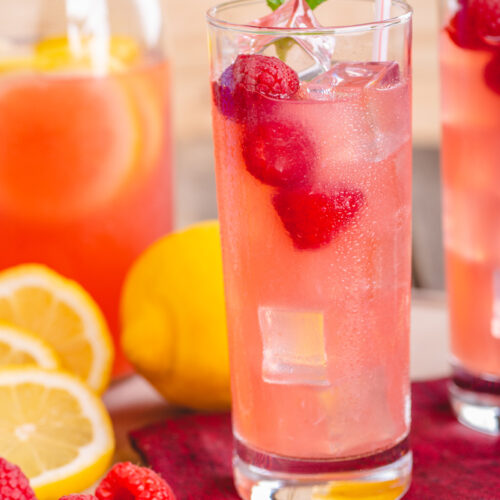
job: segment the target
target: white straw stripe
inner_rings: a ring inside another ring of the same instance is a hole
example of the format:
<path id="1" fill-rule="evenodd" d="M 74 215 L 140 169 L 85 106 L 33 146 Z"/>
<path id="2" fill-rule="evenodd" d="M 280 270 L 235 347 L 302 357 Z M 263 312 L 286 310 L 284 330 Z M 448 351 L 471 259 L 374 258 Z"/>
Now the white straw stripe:
<path id="1" fill-rule="evenodd" d="M 374 37 L 374 42 L 373 59 L 379 61 L 386 61 L 388 57 L 388 33 L 387 28 L 381 28 L 376 30 Z M 376 21 L 380 21 L 388 19 L 390 16 L 391 4 L 391 0 L 376 0 L 375 7 Z"/>

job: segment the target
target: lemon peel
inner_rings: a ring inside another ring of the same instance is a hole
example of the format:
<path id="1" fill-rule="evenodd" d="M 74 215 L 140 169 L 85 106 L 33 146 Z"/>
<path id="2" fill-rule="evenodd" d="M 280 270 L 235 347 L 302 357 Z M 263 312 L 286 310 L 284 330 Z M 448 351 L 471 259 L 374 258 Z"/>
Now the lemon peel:
<path id="1" fill-rule="evenodd" d="M 77 378 L 66 373 L 30 367 L 0 369 L 0 406 L 3 410 L 0 416 L 0 455 L 19 466 L 27 476 L 38 500 L 53 500 L 70 491 L 81 491 L 90 486 L 106 471 L 114 451 L 114 437 L 110 418 L 101 400 Z"/>
<path id="2" fill-rule="evenodd" d="M 230 383 L 220 240 L 218 222 L 208 221 L 169 235 L 158 241 L 143 254 L 134 265 L 126 280 L 121 304 L 123 331 L 122 336 L 122 346 L 125 354 L 139 372 L 171 403 L 199 410 L 224 410 L 230 406 Z"/>

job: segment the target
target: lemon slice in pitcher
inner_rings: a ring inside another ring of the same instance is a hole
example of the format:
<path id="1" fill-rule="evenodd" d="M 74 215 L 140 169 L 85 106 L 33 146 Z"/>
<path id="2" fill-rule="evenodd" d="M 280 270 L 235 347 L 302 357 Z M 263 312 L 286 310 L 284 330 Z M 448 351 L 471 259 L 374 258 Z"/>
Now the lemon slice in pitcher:
<path id="1" fill-rule="evenodd" d="M 63 35 L 42 40 L 32 48 L 26 48 L 6 57 L 0 57 L 0 72 L 23 71 L 36 71 L 43 72 L 84 70 L 88 71 L 93 69 L 96 52 L 102 57 L 102 50 L 95 44 L 96 40 L 91 37 L 81 40 L 77 48 L 72 47 L 67 37 Z M 131 37 L 115 35 L 106 40 L 106 50 L 104 59 L 107 63 L 107 73 L 114 73 L 126 70 L 139 61 L 141 57 L 141 49 L 138 43 Z"/>
<path id="2" fill-rule="evenodd" d="M 140 158 L 143 139 L 142 126 L 136 103 L 137 98 L 126 83 L 130 77 L 127 72 L 141 57 L 140 48 L 133 39 L 125 37 L 111 37 L 106 52 L 104 74 L 94 75 L 94 64 L 91 39 L 83 44 L 79 52 L 72 50 L 66 36 L 40 41 L 32 54 L 0 61 L 0 140 L 0 209 L 8 214 L 25 219 L 54 223 L 73 221 L 93 213 L 110 203 L 129 187 Z"/>
<path id="3" fill-rule="evenodd" d="M 108 78 L 66 78 L 40 79 L 35 76 L 13 76 L 0 81 L 0 138 L 3 146 L 0 150 L 0 205 L 3 210 L 17 216 L 49 222 L 71 220 L 83 216 L 109 202 L 128 182 L 137 162 L 140 138 L 138 119 L 130 92 L 119 80 Z"/>
<path id="4" fill-rule="evenodd" d="M 66 36 L 60 36 L 46 39 L 38 43 L 35 48 L 34 60 L 35 68 L 42 71 L 53 71 L 73 69 L 90 69 L 93 67 L 95 54 L 100 47 L 96 44 L 96 39 L 91 37 L 83 40 L 81 45 L 78 50 L 74 50 Z M 109 39 L 104 41 L 107 43 L 105 57 L 108 65 L 107 72 L 119 72 L 127 69 L 140 59 L 141 52 L 139 46 L 135 40 L 129 37 L 123 36 L 114 36 Z M 102 55 L 101 51 L 98 55 Z"/>

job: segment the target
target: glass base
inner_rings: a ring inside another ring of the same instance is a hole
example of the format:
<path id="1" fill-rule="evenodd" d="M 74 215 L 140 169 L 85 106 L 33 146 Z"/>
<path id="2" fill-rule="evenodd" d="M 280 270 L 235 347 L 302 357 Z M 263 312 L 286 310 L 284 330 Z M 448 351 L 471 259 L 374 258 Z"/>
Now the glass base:
<path id="1" fill-rule="evenodd" d="M 307 461 L 289 459 L 254 451 L 240 442 L 236 441 L 233 469 L 235 484 L 240 497 L 245 500 L 324 500 L 328 499 L 343 500 L 369 498 L 384 498 L 384 500 L 396 500 L 402 498 L 409 488 L 411 480 L 412 462 L 412 455 L 408 447 L 408 440 L 406 439 L 393 448 L 374 455 L 345 461 L 329 461 L 325 460 Z"/>
<path id="2" fill-rule="evenodd" d="M 452 380 L 449 385 L 449 391 L 451 406 L 458 420 L 463 424 L 477 431 L 492 435 L 500 435 L 500 379 L 491 376 L 481 377 L 471 374 L 462 368 L 455 365 L 453 368 L 453 373 Z"/>

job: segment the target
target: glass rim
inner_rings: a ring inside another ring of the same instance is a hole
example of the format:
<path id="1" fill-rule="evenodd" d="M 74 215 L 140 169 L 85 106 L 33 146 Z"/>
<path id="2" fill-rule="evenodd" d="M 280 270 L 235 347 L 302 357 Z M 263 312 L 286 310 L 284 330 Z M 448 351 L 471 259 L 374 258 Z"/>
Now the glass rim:
<path id="1" fill-rule="evenodd" d="M 223 20 L 217 17 L 219 13 L 239 5 L 263 3 L 266 0 L 228 0 L 209 9 L 206 14 L 207 23 L 216 28 L 248 34 L 263 35 L 271 35 L 275 34 L 292 36 L 311 35 L 325 35 L 356 34 L 384 29 L 397 25 L 405 24 L 412 18 L 413 12 L 413 8 L 404 0 L 390 0 L 392 5 L 396 5 L 402 8 L 403 12 L 400 15 L 383 20 L 357 24 L 332 26 L 327 26 L 316 28 L 295 28 L 273 27 L 265 27 L 249 24 L 241 24 Z M 353 0 L 361 2 L 374 3 L 376 0 Z"/>

